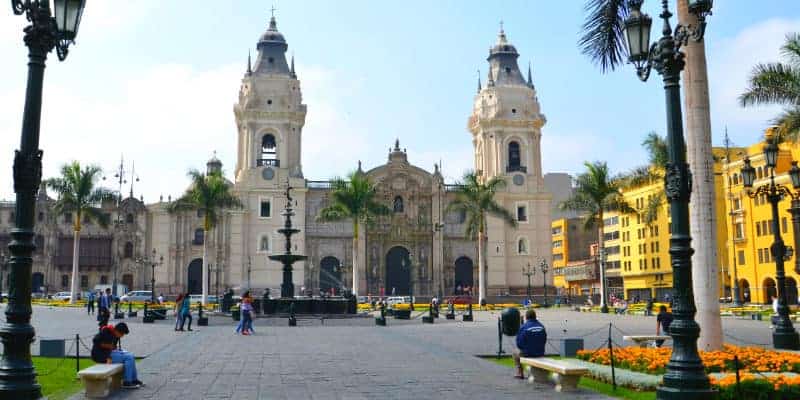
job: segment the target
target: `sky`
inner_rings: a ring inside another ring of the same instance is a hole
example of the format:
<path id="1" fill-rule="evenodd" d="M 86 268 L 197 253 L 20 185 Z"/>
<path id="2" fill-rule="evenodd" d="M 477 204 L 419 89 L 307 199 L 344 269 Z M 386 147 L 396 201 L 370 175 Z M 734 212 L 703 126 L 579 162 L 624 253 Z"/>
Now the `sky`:
<path id="1" fill-rule="evenodd" d="M 583 0 L 456 1 L 413 1 L 393 2 L 317 0 L 233 1 L 189 0 L 89 0 L 76 42 L 64 63 L 51 54 L 46 70 L 40 147 L 44 150 L 44 177 L 56 176 L 61 165 L 72 160 L 100 165 L 109 179 L 101 183 L 116 190 L 113 176 L 123 156 L 126 171 L 135 166 L 135 193 L 148 203 L 180 195 L 188 184 L 188 168 L 202 168 L 215 151 L 230 178 L 235 164 L 236 132 L 233 110 L 249 52 L 266 29 L 273 5 L 279 27 L 296 59 L 298 76 L 308 112 L 303 135 L 303 168 L 306 179 L 322 180 L 348 173 L 362 160 L 366 169 L 386 162 L 388 149 L 397 137 L 414 164 L 429 170 L 441 160 L 446 181 L 456 181 L 473 163 L 471 137 L 466 127 L 476 89 L 478 69 L 485 83 L 488 50 L 496 41 L 500 22 L 520 53 L 519 64 L 524 71 L 531 62 L 537 95 L 547 120 L 542 132 L 542 160 L 544 172 L 581 172 L 583 161 L 604 160 L 618 173 L 647 162 L 640 144 L 646 132 L 665 133 L 665 108 L 660 76 L 654 73 L 646 84 L 639 81 L 630 65 L 605 75 L 581 53 L 577 44 L 584 15 Z M 726 127 L 734 145 L 753 144 L 781 108 L 777 107 L 741 108 L 736 101 L 754 64 L 780 60 L 779 49 L 787 32 L 800 32 L 800 2 L 793 0 L 717 0 L 708 22 L 706 45 L 710 84 L 713 144 L 721 145 Z M 26 76 L 27 51 L 21 38 L 26 18 L 13 15 L 7 4 L 0 7 L 0 167 L 0 199 L 13 199 L 11 167 L 14 151 L 19 145 Z M 661 2 L 650 0 L 643 7 L 654 19 L 654 38 L 662 25 L 656 18 Z"/>

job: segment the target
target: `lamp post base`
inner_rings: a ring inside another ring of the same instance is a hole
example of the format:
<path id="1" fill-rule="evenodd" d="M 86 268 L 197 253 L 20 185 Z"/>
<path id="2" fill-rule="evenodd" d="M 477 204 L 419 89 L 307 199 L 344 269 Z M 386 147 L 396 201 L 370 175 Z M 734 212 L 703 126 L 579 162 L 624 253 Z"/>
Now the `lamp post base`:
<path id="1" fill-rule="evenodd" d="M 715 399 L 718 395 L 717 391 L 709 388 L 703 389 L 692 389 L 685 387 L 675 388 L 671 387 L 659 386 L 656 391 L 656 400 L 702 400 Z"/>
<path id="2" fill-rule="evenodd" d="M 800 350 L 800 337 L 797 332 L 793 328 L 789 329 L 781 329 L 778 326 L 773 333 L 772 337 L 773 339 L 773 344 L 776 349 L 796 350 Z"/>
<path id="3" fill-rule="evenodd" d="M 601 306 L 601 313 L 609 313 L 609 309 L 606 303 Z"/>

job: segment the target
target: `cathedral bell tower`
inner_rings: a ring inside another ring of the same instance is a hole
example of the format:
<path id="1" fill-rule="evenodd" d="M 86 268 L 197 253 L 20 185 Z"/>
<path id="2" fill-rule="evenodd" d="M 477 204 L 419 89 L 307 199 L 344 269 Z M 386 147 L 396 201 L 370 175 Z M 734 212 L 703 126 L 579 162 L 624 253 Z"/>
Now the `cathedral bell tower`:
<path id="1" fill-rule="evenodd" d="M 306 114 L 306 105 L 302 103 L 300 84 L 294 69 L 294 60 L 292 56 L 291 64 L 287 63 L 286 54 L 288 46 L 284 37 L 277 29 L 274 14 L 270 20 L 268 29 L 260 38 L 257 44 L 257 56 L 253 66 L 249 54 L 247 69 L 241 84 L 238 103 L 233 106 L 238 130 L 237 164 L 235 174 L 237 183 L 247 182 L 250 186 L 267 183 L 277 178 L 284 182 L 287 177 L 302 178 L 301 152 L 302 132 Z"/>
<path id="2" fill-rule="evenodd" d="M 488 59 L 488 75 L 485 87 L 478 79 L 478 91 L 468 123 L 468 128 L 473 138 L 475 171 L 481 181 L 497 177 L 506 183 L 496 194 L 495 201 L 512 214 L 516 222 L 516 228 L 498 218 L 491 216 L 487 219 L 486 257 L 485 276 L 481 276 L 486 287 L 482 294 L 491 297 L 509 292 L 524 293 L 523 266 L 544 261 L 551 265 L 551 219 L 550 212 L 551 196 L 544 187 L 541 159 L 541 130 L 547 120 L 541 111 L 529 66 L 526 80 L 519 68 L 517 61 L 519 54 L 514 46 L 510 44 L 501 26 L 496 44 L 490 48 Z M 540 274 L 534 278 L 540 286 L 543 280 Z M 552 273 L 547 276 L 548 285 L 552 285 Z"/>
<path id="3" fill-rule="evenodd" d="M 479 77 L 478 89 L 468 127 L 473 137 L 475 170 L 485 179 L 497 176 L 512 177 L 515 184 L 522 179 L 524 184 L 539 190 L 543 184 L 540 154 L 541 129 L 546 120 L 540 109 L 529 66 L 527 82 L 523 76 L 517 64 L 519 55 L 515 47 L 508 42 L 505 32 L 501 29 L 497 42 L 491 49 L 488 57 L 489 67 L 487 82 L 483 88 Z M 513 178 L 520 174 L 521 178 Z"/>

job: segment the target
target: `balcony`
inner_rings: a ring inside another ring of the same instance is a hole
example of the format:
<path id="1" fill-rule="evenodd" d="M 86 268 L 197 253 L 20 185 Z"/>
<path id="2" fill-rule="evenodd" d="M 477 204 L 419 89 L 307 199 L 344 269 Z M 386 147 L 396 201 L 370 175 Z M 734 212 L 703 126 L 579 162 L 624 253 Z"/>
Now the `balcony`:
<path id="1" fill-rule="evenodd" d="M 527 168 L 526 166 L 518 165 L 511 165 L 507 166 L 506 171 L 507 173 L 514 172 L 518 172 L 527 173 Z"/>
<path id="2" fill-rule="evenodd" d="M 256 162 L 256 166 L 260 167 L 263 166 L 267 166 L 280 167 L 280 163 L 278 159 L 257 159 Z"/>

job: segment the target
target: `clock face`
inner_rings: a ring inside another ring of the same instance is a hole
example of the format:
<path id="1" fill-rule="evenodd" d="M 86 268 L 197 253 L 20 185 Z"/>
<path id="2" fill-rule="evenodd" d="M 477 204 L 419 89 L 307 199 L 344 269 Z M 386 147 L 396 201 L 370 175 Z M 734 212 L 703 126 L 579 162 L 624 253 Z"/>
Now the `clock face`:
<path id="1" fill-rule="evenodd" d="M 269 167 L 262 169 L 262 178 L 265 180 L 272 180 L 274 177 L 275 173 L 273 169 Z"/>
<path id="2" fill-rule="evenodd" d="M 524 176 L 520 174 L 515 174 L 512 179 L 514 184 L 518 186 L 520 186 L 524 184 Z"/>

